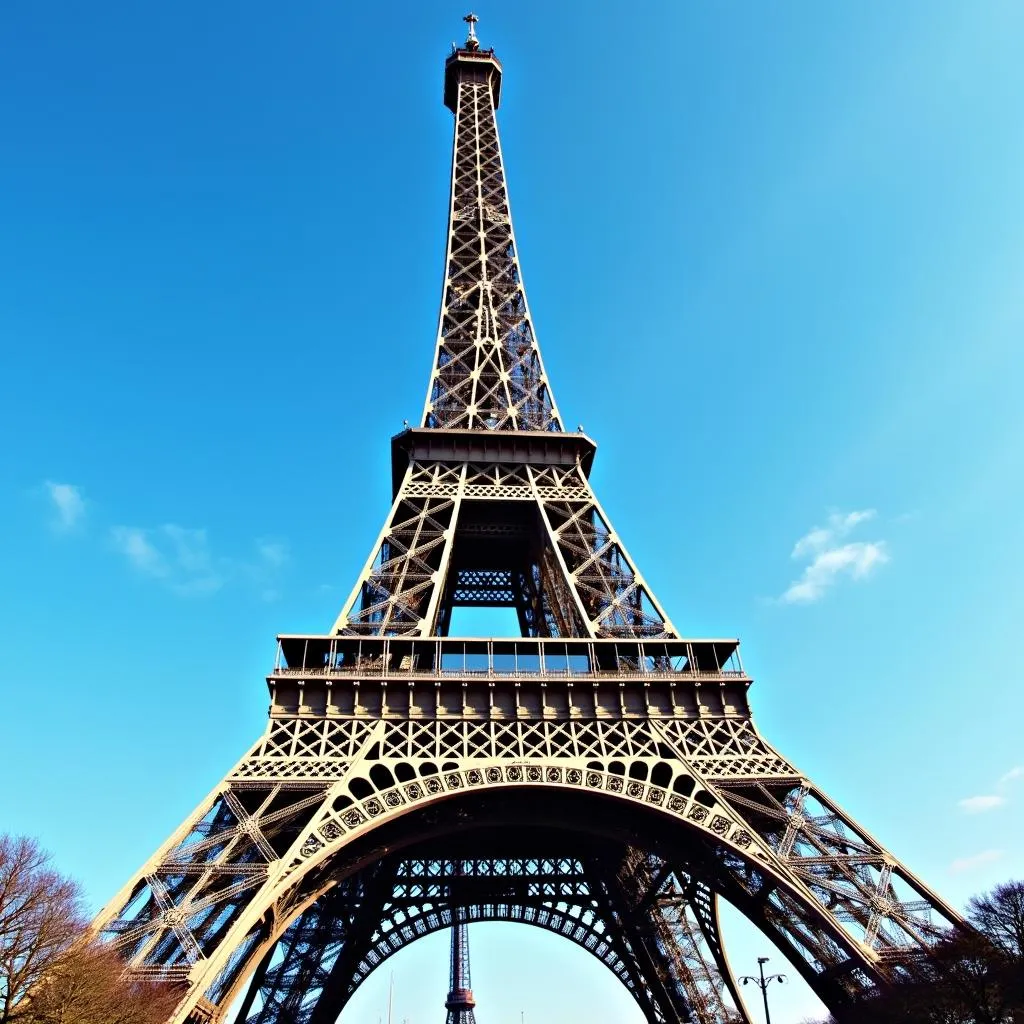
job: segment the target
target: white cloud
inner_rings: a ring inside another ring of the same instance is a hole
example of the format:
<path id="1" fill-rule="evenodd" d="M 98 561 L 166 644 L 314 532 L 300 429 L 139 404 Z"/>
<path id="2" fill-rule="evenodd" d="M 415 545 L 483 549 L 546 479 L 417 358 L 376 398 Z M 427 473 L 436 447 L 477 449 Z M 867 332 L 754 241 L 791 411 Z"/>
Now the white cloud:
<path id="1" fill-rule="evenodd" d="M 138 570 L 149 575 L 162 578 L 168 575 L 169 569 L 164 558 L 148 538 L 149 531 L 137 528 L 118 526 L 111 529 L 111 535 L 115 548 L 127 557 Z"/>
<path id="2" fill-rule="evenodd" d="M 856 526 L 875 517 L 876 512 L 873 508 L 844 514 L 840 513 L 831 514 L 825 527 L 816 526 L 797 541 L 792 552 L 792 558 L 801 558 L 814 555 L 834 545 L 835 542 L 849 534 Z"/>
<path id="3" fill-rule="evenodd" d="M 969 814 L 979 814 L 1003 806 L 1006 802 L 1006 798 L 1000 795 L 992 794 L 986 794 L 965 798 L 958 801 L 958 806 Z"/>
<path id="4" fill-rule="evenodd" d="M 175 524 L 166 524 L 156 529 L 120 526 L 112 528 L 111 535 L 114 545 L 141 573 L 165 582 L 173 590 L 182 594 L 210 592 L 219 589 L 225 581 L 225 574 L 210 553 L 205 530 L 184 528 Z"/>
<path id="5" fill-rule="evenodd" d="M 875 517 L 875 510 L 867 509 L 845 513 L 834 513 L 829 516 L 825 527 L 816 526 L 796 542 L 791 555 L 795 559 L 811 559 L 800 578 L 792 582 L 779 599 L 784 603 L 810 603 L 817 600 L 844 575 L 857 579 L 866 578 L 876 567 L 890 560 L 884 541 L 858 541 L 840 542 L 859 525 Z"/>
<path id="6" fill-rule="evenodd" d="M 783 596 L 783 600 L 788 602 L 809 601 L 817 600 L 836 580 L 841 574 L 846 573 L 856 579 L 865 577 L 877 565 L 889 561 L 883 542 L 852 542 L 841 546 L 821 551 L 805 569 L 801 579 L 792 583 Z"/>
<path id="7" fill-rule="evenodd" d="M 970 871 L 978 867 L 997 861 L 1003 857 L 1005 851 L 990 849 L 971 856 L 955 859 L 949 866 L 950 873 L 958 874 Z"/>
<path id="8" fill-rule="evenodd" d="M 80 489 L 75 485 L 47 480 L 45 484 L 47 492 L 56 512 L 55 526 L 62 531 L 67 531 L 75 527 L 81 520 L 85 513 L 85 503 Z"/>
<path id="9" fill-rule="evenodd" d="M 976 795 L 958 801 L 958 806 L 968 814 L 978 814 L 993 810 L 1006 805 L 1010 799 L 1007 793 L 1011 785 L 1024 778 L 1024 765 L 1011 768 L 998 779 L 994 788 L 999 792 Z"/>
<path id="10" fill-rule="evenodd" d="M 284 565 L 289 559 L 289 550 L 287 544 L 277 541 L 262 539 L 257 541 L 257 551 L 261 560 L 268 565 L 276 567 Z"/>
<path id="11" fill-rule="evenodd" d="M 159 581 L 179 595 L 193 595 L 215 592 L 231 581 L 240 581 L 253 585 L 263 600 L 274 601 L 280 596 L 273 582 L 289 558 L 288 544 L 280 541 L 261 540 L 257 542 L 255 556 L 246 560 L 215 555 L 211 549 L 206 530 L 185 527 L 175 524 L 165 524 L 156 528 L 116 526 L 110 531 L 114 547 L 141 573 Z"/>

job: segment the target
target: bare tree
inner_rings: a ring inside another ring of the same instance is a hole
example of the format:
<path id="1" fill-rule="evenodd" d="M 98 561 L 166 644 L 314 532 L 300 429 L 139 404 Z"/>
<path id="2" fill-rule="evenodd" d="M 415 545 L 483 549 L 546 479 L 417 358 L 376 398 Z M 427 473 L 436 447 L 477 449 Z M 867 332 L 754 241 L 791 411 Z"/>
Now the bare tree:
<path id="1" fill-rule="evenodd" d="M 968 904 L 967 915 L 972 924 L 1008 955 L 1024 962 L 1024 881 L 1010 881 L 996 886 L 990 893 L 971 898 Z"/>
<path id="2" fill-rule="evenodd" d="M 84 918 L 80 890 L 76 883 L 52 869 L 49 858 L 33 839 L 0 836 L 0 1024 L 163 1024 L 168 1020 L 181 993 L 169 986 L 138 981 L 124 976 L 124 967 L 114 950 L 90 938 Z"/>
<path id="3" fill-rule="evenodd" d="M 123 975 L 123 964 L 113 950 L 98 943 L 82 941 L 65 954 L 32 995 L 25 1020 L 31 1024 L 164 1024 L 170 1017 L 180 996 L 179 992 L 169 986 L 125 979 Z"/>
<path id="4" fill-rule="evenodd" d="M 84 927 L 80 890 L 76 883 L 62 876 L 51 868 L 48 856 L 32 838 L 0 836 L 0 1024 L 9 1024 L 24 1019 L 22 1007 L 28 994 L 82 933 Z"/>

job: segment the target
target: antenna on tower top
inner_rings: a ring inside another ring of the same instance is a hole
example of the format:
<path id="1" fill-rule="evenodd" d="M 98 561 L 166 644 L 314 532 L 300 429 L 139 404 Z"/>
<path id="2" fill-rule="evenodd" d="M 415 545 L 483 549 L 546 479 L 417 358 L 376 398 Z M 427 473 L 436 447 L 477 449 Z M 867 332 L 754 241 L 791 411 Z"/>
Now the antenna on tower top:
<path id="1" fill-rule="evenodd" d="M 468 34 L 465 46 L 468 49 L 475 50 L 479 49 L 479 43 L 475 31 L 475 26 L 479 19 L 474 13 L 470 12 L 462 20 L 468 24 Z"/>

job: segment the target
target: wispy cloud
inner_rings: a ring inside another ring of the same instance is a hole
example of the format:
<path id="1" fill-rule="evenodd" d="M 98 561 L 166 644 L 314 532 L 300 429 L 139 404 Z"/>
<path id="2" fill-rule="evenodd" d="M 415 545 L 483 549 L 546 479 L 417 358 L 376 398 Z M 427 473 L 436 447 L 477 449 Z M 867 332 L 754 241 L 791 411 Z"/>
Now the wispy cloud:
<path id="1" fill-rule="evenodd" d="M 61 531 L 69 531 L 79 524 L 85 514 L 86 508 L 81 489 L 75 485 L 47 480 L 45 484 L 46 491 L 55 512 L 54 527 Z"/>
<path id="2" fill-rule="evenodd" d="M 274 584 L 283 568 L 290 560 L 290 550 L 286 542 L 263 538 L 256 542 L 256 559 L 238 563 L 239 571 L 243 573 L 258 590 L 260 597 L 264 602 L 271 603 L 277 601 L 281 595 L 279 590 Z"/>
<path id="3" fill-rule="evenodd" d="M 792 552 L 792 558 L 798 558 L 815 555 L 833 545 L 835 541 L 847 535 L 861 523 L 873 519 L 876 514 L 874 509 L 843 513 L 830 514 L 827 527 L 815 527 L 797 541 Z"/>
<path id="4" fill-rule="evenodd" d="M 970 871 L 978 867 L 1000 860 L 1004 856 L 1004 851 L 996 849 L 990 849 L 971 856 L 956 859 L 951 862 L 948 870 L 953 874 L 958 874 Z"/>
<path id="5" fill-rule="evenodd" d="M 155 528 L 116 526 L 111 531 L 111 539 L 115 548 L 142 574 L 159 581 L 179 595 L 198 595 L 216 592 L 232 580 L 241 580 L 255 586 L 264 600 L 274 600 L 280 595 L 271 584 L 277 572 L 288 560 L 288 546 L 280 541 L 258 540 L 253 558 L 248 559 L 219 556 L 212 551 L 206 530 L 185 527 L 175 524 L 165 524 Z"/>
<path id="6" fill-rule="evenodd" d="M 279 541 L 260 539 L 257 543 L 257 553 L 262 561 L 271 566 L 283 566 L 289 559 L 289 550 L 286 544 Z"/>
<path id="7" fill-rule="evenodd" d="M 161 578 L 167 575 L 169 569 L 161 553 L 151 542 L 148 537 L 149 531 L 139 528 L 117 526 L 112 529 L 111 536 L 115 547 L 141 572 Z"/>
<path id="8" fill-rule="evenodd" d="M 186 594 L 208 593 L 220 589 L 226 579 L 210 552 L 205 530 L 185 528 L 175 524 L 166 524 L 154 529 L 120 526 L 112 528 L 111 535 L 114 545 L 140 573 L 162 581 L 177 593 Z"/>
<path id="9" fill-rule="evenodd" d="M 834 513 L 830 515 L 825 526 L 815 526 L 795 543 L 790 557 L 799 560 L 809 560 L 800 578 L 792 582 L 779 599 L 784 603 L 811 603 L 818 600 L 844 575 L 856 579 L 866 578 L 877 566 L 890 561 L 884 541 L 843 541 L 847 536 L 861 524 L 874 518 L 876 514 L 873 508 L 845 513 Z"/>
<path id="10" fill-rule="evenodd" d="M 980 814 L 1001 807 L 1006 803 L 1006 797 L 995 794 L 982 794 L 958 800 L 958 806 L 969 814 Z"/>
<path id="11" fill-rule="evenodd" d="M 997 809 L 1007 804 L 1010 799 L 1009 792 L 1014 784 L 1024 779 L 1024 766 L 1015 766 L 1003 774 L 997 781 L 994 788 L 999 792 L 976 795 L 959 800 L 957 805 L 965 812 L 971 814 L 978 814 Z"/>

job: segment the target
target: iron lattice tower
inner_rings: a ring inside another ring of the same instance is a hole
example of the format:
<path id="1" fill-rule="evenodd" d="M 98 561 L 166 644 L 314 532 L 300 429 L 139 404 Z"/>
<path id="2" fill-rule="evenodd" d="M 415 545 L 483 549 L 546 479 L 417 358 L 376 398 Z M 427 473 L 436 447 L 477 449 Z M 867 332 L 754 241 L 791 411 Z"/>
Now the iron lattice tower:
<path id="1" fill-rule="evenodd" d="M 770 937 L 828 1006 L 835 1009 L 894 976 L 903 957 L 924 953 L 958 915 L 763 738 L 752 719 L 737 640 L 684 638 L 672 625 L 599 504 L 588 480 L 596 446 L 583 432 L 566 433 L 540 355 L 518 260 L 496 122 L 503 68 L 491 50 L 480 49 L 470 20 L 470 38 L 445 61 L 444 100 L 455 116 L 446 270 L 432 373 L 422 423 L 392 438 L 393 504 L 357 584 L 329 634 L 279 636 L 279 657 L 268 679 L 271 704 L 266 732 L 100 915 L 97 924 L 137 974 L 180 982 L 183 997 L 170 1023 L 329 1024 L 368 975 L 403 946 L 430 932 L 481 920 L 519 921 L 559 933 L 589 951 L 626 985 L 648 1022 L 748 1022 L 719 936 L 718 899 L 727 899 Z M 514 607 L 520 636 L 471 639 L 450 636 L 452 610 L 460 606 Z"/>
<path id="2" fill-rule="evenodd" d="M 451 937 L 450 970 L 449 992 L 445 1004 L 447 1012 L 446 1024 L 476 1024 L 474 1009 L 476 1004 L 471 987 L 471 978 L 468 927 L 465 923 L 459 923 L 452 928 Z"/>

